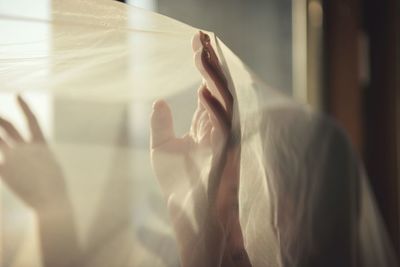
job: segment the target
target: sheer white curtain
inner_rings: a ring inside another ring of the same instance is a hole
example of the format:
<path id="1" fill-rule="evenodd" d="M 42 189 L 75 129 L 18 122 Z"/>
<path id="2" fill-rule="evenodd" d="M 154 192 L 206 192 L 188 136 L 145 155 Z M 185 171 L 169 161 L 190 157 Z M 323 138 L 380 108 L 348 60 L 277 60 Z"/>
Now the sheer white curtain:
<path id="1" fill-rule="evenodd" d="M 179 257 L 165 202 L 150 163 L 148 122 L 154 99 L 165 99 L 171 107 L 176 135 L 188 132 L 196 105 L 197 90 L 203 80 L 194 65 L 191 38 L 199 30 L 162 15 L 113 1 L 57 1 L 45 5 L 46 12 L 32 14 L 33 10 L 15 12 L 11 9 L 0 10 L 0 52 L 0 114 L 25 135 L 32 131 L 12 98 L 19 92 L 25 97 L 45 134 L 47 142 L 10 143 L 11 150 L 0 149 L 3 159 L 1 177 L 8 185 L 2 185 L 2 243 L 1 266 L 41 266 L 42 260 L 55 261 L 46 251 L 56 255 L 74 254 L 86 266 L 177 266 Z M 219 39 L 209 33 L 235 101 L 234 125 L 240 128 L 241 157 L 239 210 L 245 245 L 253 266 L 358 266 L 357 259 L 365 266 L 395 266 L 390 246 L 359 161 L 354 155 L 345 135 L 331 120 L 267 86 Z M 192 208 L 184 211 L 195 230 L 199 230 L 190 193 L 195 188 L 184 174 L 187 168 L 179 154 L 167 151 L 164 166 L 165 174 L 177 178 L 170 183 L 189 197 L 178 203 Z M 49 215 L 41 209 L 62 196 L 65 206 L 49 205 L 58 212 L 69 206 L 72 225 L 51 224 L 45 230 L 34 224 L 36 218 Z M 65 239 L 75 234 L 78 241 L 72 239 L 70 249 L 58 249 L 66 244 L 55 239 L 38 240 L 38 233 L 50 229 L 56 237 L 59 231 L 69 231 Z M 208 150 L 190 157 L 202 160 L 196 171 L 207 178 L 211 163 Z M 5 139 L 13 133 L 2 123 L 0 137 Z M 46 199 L 45 203 L 36 202 L 31 196 Z M 57 173 L 57 183 L 50 177 Z M 79 252 L 73 254 L 73 244 Z M 39 246 L 43 240 L 48 246 Z"/>

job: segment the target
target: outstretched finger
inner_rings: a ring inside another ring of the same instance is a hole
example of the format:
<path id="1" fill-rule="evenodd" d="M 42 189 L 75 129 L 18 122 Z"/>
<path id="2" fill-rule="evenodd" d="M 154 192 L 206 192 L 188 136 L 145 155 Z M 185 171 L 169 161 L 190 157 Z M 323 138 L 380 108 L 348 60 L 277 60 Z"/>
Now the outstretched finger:
<path id="1" fill-rule="evenodd" d="M 23 98 L 19 95 L 18 94 L 17 99 L 18 103 L 22 110 L 24 114 L 28 124 L 32 137 L 33 140 L 38 141 L 44 141 L 44 136 L 41 129 L 36 117 L 28 105 Z"/>
<path id="2" fill-rule="evenodd" d="M 195 64 L 199 71 L 210 86 L 215 85 L 217 91 L 218 91 L 222 98 L 227 111 L 230 115 L 232 113 L 233 101 L 233 96 L 229 90 L 227 80 L 220 65 L 218 58 L 210 42 L 209 36 L 201 32 L 194 38 L 194 42 L 201 42 L 201 49 L 198 49 L 195 53 Z M 199 45 L 194 45 L 195 48 Z M 200 39 L 196 41 L 196 39 Z"/>
<path id="3" fill-rule="evenodd" d="M 206 34 L 200 31 L 200 40 L 204 49 L 206 53 L 205 55 L 206 63 L 214 70 L 216 74 L 223 84 L 226 84 L 226 88 L 228 88 L 227 83 L 227 81 L 224 73 L 222 69 L 217 55 L 211 44 L 210 37 Z M 229 90 L 226 92 L 230 94 Z"/>
<path id="4" fill-rule="evenodd" d="M 173 123 L 172 114 L 171 110 L 166 102 L 162 100 L 157 100 L 153 105 L 153 112 L 151 116 L 151 148 L 155 148 L 167 142 L 175 137 L 173 127 Z"/>
<path id="5" fill-rule="evenodd" d="M 220 102 L 211 94 L 209 90 L 205 88 L 205 89 L 201 90 L 199 94 L 199 96 L 204 106 L 208 112 L 210 116 L 211 121 L 214 127 L 221 129 L 224 134 L 228 134 L 230 130 L 231 124 L 231 119 L 230 117 L 225 110 Z"/>
<path id="6" fill-rule="evenodd" d="M 199 123 L 204 115 L 206 113 L 203 105 L 200 100 L 200 98 L 198 98 L 196 111 L 195 112 L 193 117 L 192 120 L 190 131 L 190 133 L 193 137 L 193 138 L 197 140 L 198 131 L 199 127 Z M 198 94 L 205 86 L 203 83 L 200 88 L 198 90 Z"/>
<path id="7" fill-rule="evenodd" d="M 24 141 L 20 133 L 19 132 L 12 123 L 5 119 L 1 117 L 0 118 L 0 126 L 11 139 L 16 142 L 22 142 Z"/>
<path id="8" fill-rule="evenodd" d="M 217 94 L 221 96 L 221 100 L 228 113 L 231 114 L 233 105 L 233 98 L 228 89 L 227 85 L 223 83 L 219 77 L 211 67 L 205 63 L 204 64 L 205 58 L 205 53 L 203 48 L 201 51 L 197 51 L 194 56 L 195 65 L 205 80 L 208 87 L 213 90 L 213 94 Z"/>

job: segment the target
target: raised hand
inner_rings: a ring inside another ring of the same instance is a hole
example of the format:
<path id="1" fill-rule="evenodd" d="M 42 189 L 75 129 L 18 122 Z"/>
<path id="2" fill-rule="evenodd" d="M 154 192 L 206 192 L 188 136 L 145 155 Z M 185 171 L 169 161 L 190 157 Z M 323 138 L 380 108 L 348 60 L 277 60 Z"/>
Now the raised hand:
<path id="1" fill-rule="evenodd" d="M 25 101 L 20 97 L 18 97 L 18 103 L 26 118 L 31 138 L 32 139 L 26 141 L 12 123 L 0 117 L 0 128 L 5 134 L 2 138 L 0 135 L 0 152 L 4 160 L 0 164 L 0 176 L 4 183 L 22 200 L 38 214 L 39 234 L 41 239 L 42 257 L 45 266 L 76 266 L 80 258 L 80 249 L 77 240 L 71 204 L 70 204 L 62 171 L 54 155 L 47 145 L 44 137 L 36 118 Z"/>
<path id="2" fill-rule="evenodd" d="M 0 117 L 0 126 L 7 136 L 0 138 L 0 147 L 4 160 L 0 166 L 0 175 L 9 188 L 29 206 L 38 212 L 47 211 L 55 205 L 58 205 L 66 199 L 66 187 L 63 175 L 60 167 L 53 154 L 47 145 L 40 127 L 35 116 L 22 98 L 18 97 L 17 101 L 26 119 L 31 137 L 31 140 L 25 140 L 12 123 Z"/>
<path id="3" fill-rule="evenodd" d="M 182 265 L 190 267 L 205 266 L 209 267 L 218 266 L 249 266 L 250 262 L 244 249 L 238 214 L 238 195 L 240 160 L 240 145 L 236 137 L 232 134 L 233 98 L 228 88 L 226 79 L 207 35 L 200 33 L 194 37 L 193 45 L 196 66 L 205 80 L 198 93 L 198 105 L 192 120 L 190 131 L 182 138 L 175 137 L 171 112 L 166 102 L 158 101 L 154 104 L 151 122 L 151 154 L 153 167 L 162 189 L 168 201 L 168 207 L 180 250 Z M 192 211 L 194 220 L 189 216 Z M 206 168 L 211 162 L 211 168 Z"/>

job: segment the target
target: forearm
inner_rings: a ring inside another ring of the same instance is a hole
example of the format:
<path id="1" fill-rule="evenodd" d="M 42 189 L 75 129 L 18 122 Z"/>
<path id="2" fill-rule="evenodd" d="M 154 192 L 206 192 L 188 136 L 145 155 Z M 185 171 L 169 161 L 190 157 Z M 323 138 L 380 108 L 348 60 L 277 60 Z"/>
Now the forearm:
<path id="1" fill-rule="evenodd" d="M 232 220 L 232 216 L 237 218 L 238 214 L 238 194 L 240 179 L 240 147 L 228 147 L 221 162 L 222 166 L 222 170 L 219 175 L 221 175 L 220 182 L 218 186 L 218 190 L 217 209 L 219 216 L 219 218 L 224 226 L 229 228 L 227 224 Z"/>
<path id="2" fill-rule="evenodd" d="M 47 208 L 38 212 L 38 219 L 39 233 L 41 245 L 43 266 L 48 267 L 54 267 L 79 266 L 81 259 L 81 252 L 78 240 L 77 235 L 72 208 L 69 203 L 63 202 L 51 208 Z"/>

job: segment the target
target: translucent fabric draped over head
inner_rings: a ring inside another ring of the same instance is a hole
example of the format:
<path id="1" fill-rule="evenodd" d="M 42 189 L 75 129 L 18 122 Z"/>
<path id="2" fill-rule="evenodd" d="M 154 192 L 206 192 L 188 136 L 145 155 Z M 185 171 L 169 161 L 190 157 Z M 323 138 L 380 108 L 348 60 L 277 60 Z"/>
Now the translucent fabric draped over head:
<path id="1" fill-rule="evenodd" d="M 57 204 L 58 190 L 66 190 L 70 203 L 79 245 L 86 250 L 85 266 L 179 266 L 179 254 L 167 211 L 167 204 L 151 166 L 149 153 L 149 118 L 154 100 L 164 98 L 171 108 L 177 137 L 188 131 L 197 103 L 197 90 L 203 79 L 193 64 L 192 37 L 198 30 L 166 17 L 112 1 L 53 1 L 39 14 L 0 7 L 0 116 L 13 124 L 25 141 L 20 143 L 3 122 L 0 131 L 0 139 L 8 144 L 7 152 L 1 146 L 1 233 L 0 266 L 43 266 L 40 224 L 44 223 L 37 217 L 36 210 L 50 212 L 61 209 Z M 263 84 L 220 40 L 210 33 L 212 43 L 217 53 L 234 99 L 233 125 L 241 131 L 241 153 L 239 203 L 240 219 L 246 249 L 253 266 L 397 266 L 394 257 L 362 167 L 343 133 L 333 122 Z M 194 221 L 196 206 L 184 195 L 198 185 L 188 180 L 184 171 L 166 163 L 162 170 L 175 178 L 167 185 L 177 192 L 190 220 Z M 37 117 L 43 136 L 36 131 L 27 117 L 28 123 L 14 98 L 15 94 L 21 94 Z M 200 174 L 210 172 L 211 159 L 207 150 L 200 153 L 201 163 L 193 162 Z M 175 161 L 182 160 L 172 153 L 164 155 Z M 39 200 L 32 196 L 39 191 L 44 192 Z M 31 171 L 38 169 L 42 175 L 38 177 Z"/>

